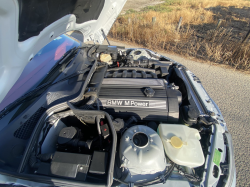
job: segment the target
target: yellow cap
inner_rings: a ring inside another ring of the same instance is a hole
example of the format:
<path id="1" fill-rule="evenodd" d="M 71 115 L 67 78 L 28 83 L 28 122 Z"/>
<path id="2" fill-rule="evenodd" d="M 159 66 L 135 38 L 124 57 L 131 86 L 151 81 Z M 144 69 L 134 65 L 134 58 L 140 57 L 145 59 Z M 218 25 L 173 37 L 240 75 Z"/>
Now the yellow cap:
<path id="1" fill-rule="evenodd" d="M 113 58 L 109 55 L 111 54 L 103 54 L 103 52 L 100 56 L 100 61 L 103 62 L 107 62 L 111 60 Z"/>
<path id="2" fill-rule="evenodd" d="M 183 146 L 183 142 L 182 141 L 179 137 L 175 136 L 173 136 L 170 140 L 171 145 L 175 148 L 179 148 L 178 149 L 182 147 Z"/>

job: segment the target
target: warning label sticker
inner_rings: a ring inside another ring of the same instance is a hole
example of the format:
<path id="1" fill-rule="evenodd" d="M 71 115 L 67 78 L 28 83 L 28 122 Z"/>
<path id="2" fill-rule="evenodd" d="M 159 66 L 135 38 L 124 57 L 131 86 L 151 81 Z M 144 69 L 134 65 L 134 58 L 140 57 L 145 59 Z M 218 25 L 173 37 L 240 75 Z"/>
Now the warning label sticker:
<path id="1" fill-rule="evenodd" d="M 214 153 L 213 162 L 218 166 L 220 166 L 221 152 L 217 149 L 215 149 Z"/>

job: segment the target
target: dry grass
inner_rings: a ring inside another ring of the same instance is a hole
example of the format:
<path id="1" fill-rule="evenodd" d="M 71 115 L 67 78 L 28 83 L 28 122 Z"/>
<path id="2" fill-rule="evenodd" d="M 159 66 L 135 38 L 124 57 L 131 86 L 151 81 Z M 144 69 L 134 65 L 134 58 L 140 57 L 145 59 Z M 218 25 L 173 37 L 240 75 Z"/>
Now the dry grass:
<path id="1" fill-rule="evenodd" d="M 181 0 L 181 4 L 187 5 L 185 6 L 187 7 L 204 8 L 219 6 L 225 6 L 223 7 L 233 6 L 237 8 L 242 8 L 250 5 L 250 2 L 247 0 Z"/>
<path id="2" fill-rule="evenodd" d="M 217 22 L 218 17 L 210 8 L 223 7 L 221 8 L 234 7 L 234 10 L 238 10 L 250 7 L 250 1 L 238 0 L 225 1 L 219 0 L 171 0 L 162 5 L 157 5 L 153 7 L 148 7 L 140 12 L 131 12 L 119 17 L 113 26 L 110 32 L 110 36 L 117 39 L 133 42 L 140 44 L 148 48 L 155 49 L 163 49 L 175 52 L 179 54 L 194 56 L 200 58 L 211 60 L 218 63 L 229 64 L 237 69 L 250 70 L 250 65 L 249 61 L 250 57 L 250 46 L 249 42 L 244 45 L 241 44 L 242 37 L 239 36 L 229 28 L 226 26 L 233 20 L 241 21 L 242 24 L 249 22 L 250 18 L 245 17 L 241 19 L 236 15 L 231 15 L 230 19 L 231 21 L 224 21 L 222 25 L 223 27 L 216 31 L 214 30 Z M 180 17 L 183 17 L 182 27 L 179 33 L 176 32 L 176 28 Z M 152 24 L 152 17 L 156 17 L 156 22 Z M 242 34 L 240 30 L 238 34 Z M 243 32 L 244 36 L 247 32 Z"/>

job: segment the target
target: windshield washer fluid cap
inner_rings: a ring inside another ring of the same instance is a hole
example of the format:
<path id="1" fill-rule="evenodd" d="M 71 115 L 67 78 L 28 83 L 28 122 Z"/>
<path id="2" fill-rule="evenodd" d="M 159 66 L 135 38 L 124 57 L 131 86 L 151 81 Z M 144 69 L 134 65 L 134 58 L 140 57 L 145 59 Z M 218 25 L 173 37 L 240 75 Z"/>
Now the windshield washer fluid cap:
<path id="1" fill-rule="evenodd" d="M 200 135 L 197 129 L 195 129 L 188 127 L 184 125 L 170 124 L 160 124 L 158 128 L 158 133 L 160 136 L 162 140 L 164 146 L 165 152 L 169 158 L 170 159 L 174 162 L 179 165 L 190 167 L 192 168 L 200 166 L 204 164 L 204 157 L 200 142 L 199 140 L 201 139 Z"/>
<path id="2" fill-rule="evenodd" d="M 163 145 L 161 140 L 158 134 L 152 129 L 146 126 L 142 125 L 138 125 L 130 128 L 124 133 L 121 139 L 119 156 L 121 161 L 121 166 L 130 172 L 125 180 L 127 182 L 139 182 L 137 181 L 143 182 L 150 181 L 161 175 L 166 168 L 166 160 Z"/>

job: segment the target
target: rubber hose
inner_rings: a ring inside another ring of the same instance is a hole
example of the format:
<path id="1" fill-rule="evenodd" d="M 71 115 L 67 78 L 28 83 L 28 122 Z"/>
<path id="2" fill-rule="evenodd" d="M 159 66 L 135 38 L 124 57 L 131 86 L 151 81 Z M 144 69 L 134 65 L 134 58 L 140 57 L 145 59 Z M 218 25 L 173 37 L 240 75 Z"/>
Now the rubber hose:
<path id="1" fill-rule="evenodd" d="M 92 142 L 93 141 L 86 141 L 88 142 L 83 141 L 79 141 L 77 145 L 80 147 L 82 147 L 90 149 Z"/>
<path id="2" fill-rule="evenodd" d="M 31 168 L 38 168 L 39 166 L 38 161 L 35 155 L 35 153 L 33 153 L 30 155 L 29 164 Z"/>
<path id="3" fill-rule="evenodd" d="M 100 110 L 100 107 L 99 100 L 96 100 L 97 110 Z"/>
<path id="4" fill-rule="evenodd" d="M 45 162 L 51 160 L 52 160 L 52 159 L 54 155 L 53 153 L 49 153 L 47 154 L 43 154 L 37 155 L 37 157 L 40 161 Z"/>
<path id="5" fill-rule="evenodd" d="M 158 178 L 152 181 L 151 181 L 144 183 L 137 183 L 134 185 L 139 186 L 145 186 L 152 185 L 160 183 L 164 183 L 165 180 L 166 181 L 168 179 L 174 169 L 176 164 L 174 162 L 169 168 L 164 175 L 164 182 L 163 180 L 162 182 L 162 178 Z"/>
<path id="6" fill-rule="evenodd" d="M 91 109 L 95 109 L 90 105 L 93 105 L 95 102 L 97 98 L 95 95 L 91 95 L 93 96 L 90 96 L 90 98 L 88 102 L 82 107 L 80 108 L 85 109 L 87 110 L 91 108 Z"/>
<path id="7" fill-rule="evenodd" d="M 135 122 L 137 122 L 137 119 L 133 116 L 132 116 L 126 121 L 125 125 L 128 126 L 132 123 Z"/>
<path id="8" fill-rule="evenodd" d="M 87 54 L 89 58 L 93 60 L 97 60 L 98 59 L 94 56 L 93 55 L 94 51 L 98 48 L 96 47 L 98 46 L 94 45 L 88 50 Z"/>
<path id="9" fill-rule="evenodd" d="M 44 154 L 40 154 L 36 156 L 35 153 L 32 153 L 29 160 L 29 164 L 31 168 L 38 168 L 40 164 L 38 160 L 38 159 L 43 162 L 45 162 L 51 160 L 52 160 L 52 159 L 54 155 L 53 153 Z"/>
<path id="10" fill-rule="evenodd" d="M 80 141 L 80 139 L 73 139 L 66 143 L 67 146 L 76 147 L 81 147 L 90 149 L 92 142 L 93 141 L 87 140 L 86 142 L 84 141 Z"/>
<path id="11" fill-rule="evenodd" d="M 101 135 L 100 122 L 100 116 L 97 116 L 96 118 L 97 130 L 99 135 Z"/>
<path id="12" fill-rule="evenodd" d="M 97 116 L 96 119 L 97 130 L 99 135 L 100 146 L 102 146 L 102 139 L 100 125 L 100 116 Z"/>

